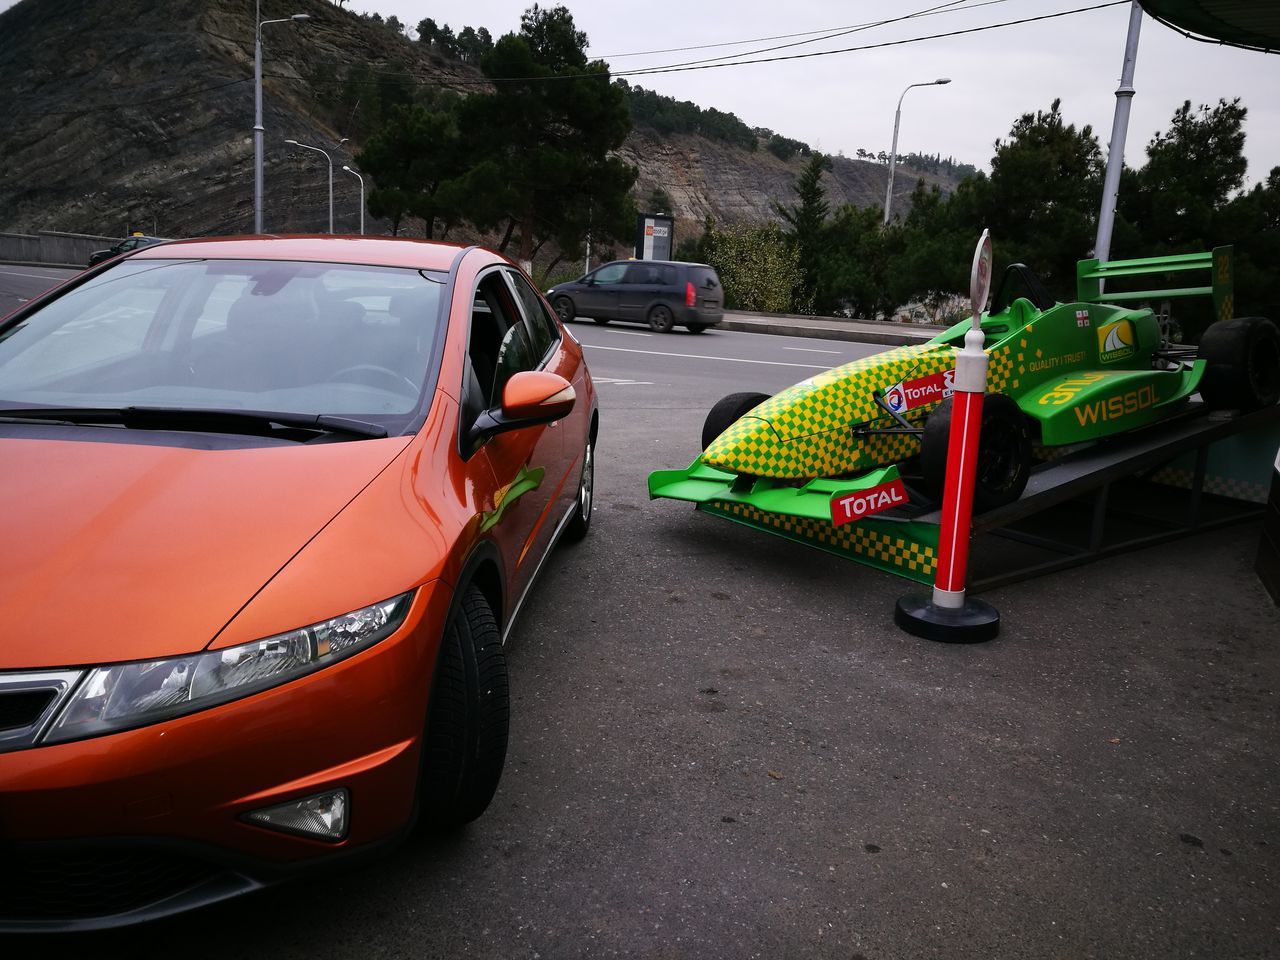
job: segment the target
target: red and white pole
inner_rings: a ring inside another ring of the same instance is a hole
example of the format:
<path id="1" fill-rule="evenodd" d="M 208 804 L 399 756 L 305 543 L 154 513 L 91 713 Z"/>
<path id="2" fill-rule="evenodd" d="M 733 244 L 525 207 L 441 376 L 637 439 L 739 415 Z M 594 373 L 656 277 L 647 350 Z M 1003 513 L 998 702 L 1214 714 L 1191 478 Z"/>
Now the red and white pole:
<path id="1" fill-rule="evenodd" d="M 981 326 L 981 314 L 989 294 L 992 276 L 992 251 L 989 231 L 984 231 L 976 248 L 971 273 L 972 325 L 965 335 L 963 347 L 956 350 L 956 364 L 935 580 L 931 598 L 905 597 L 898 600 L 894 622 L 910 633 L 930 639 L 952 642 L 976 642 L 997 636 L 1000 615 L 987 603 L 965 597 L 973 500 L 988 363 Z"/>

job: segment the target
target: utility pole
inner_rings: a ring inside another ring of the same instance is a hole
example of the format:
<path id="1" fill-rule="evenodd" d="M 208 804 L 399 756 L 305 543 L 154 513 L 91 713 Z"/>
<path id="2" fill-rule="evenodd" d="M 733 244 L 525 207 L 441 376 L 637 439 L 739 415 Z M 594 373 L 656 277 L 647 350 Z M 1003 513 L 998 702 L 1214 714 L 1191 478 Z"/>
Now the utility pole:
<path id="1" fill-rule="evenodd" d="M 1136 92 L 1133 86 L 1138 44 L 1143 12 L 1139 0 L 1133 0 L 1130 17 L 1120 84 L 1115 94 L 1117 99 L 1109 148 L 1094 253 L 1097 259 L 1104 261 L 1109 258 L 1126 138 L 1132 100 Z"/>

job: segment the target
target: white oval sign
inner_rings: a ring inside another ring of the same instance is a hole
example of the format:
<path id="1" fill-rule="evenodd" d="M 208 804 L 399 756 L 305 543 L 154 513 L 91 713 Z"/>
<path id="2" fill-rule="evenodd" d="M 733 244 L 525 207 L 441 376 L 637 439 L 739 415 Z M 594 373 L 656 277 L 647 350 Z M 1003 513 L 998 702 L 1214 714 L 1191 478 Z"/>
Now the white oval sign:
<path id="1" fill-rule="evenodd" d="M 970 288 L 972 309 L 975 316 L 981 313 L 985 307 L 990 291 L 992 276 L 992 245 L 988 229 L 984 230 L 975 250 L 971 271 Z"/>

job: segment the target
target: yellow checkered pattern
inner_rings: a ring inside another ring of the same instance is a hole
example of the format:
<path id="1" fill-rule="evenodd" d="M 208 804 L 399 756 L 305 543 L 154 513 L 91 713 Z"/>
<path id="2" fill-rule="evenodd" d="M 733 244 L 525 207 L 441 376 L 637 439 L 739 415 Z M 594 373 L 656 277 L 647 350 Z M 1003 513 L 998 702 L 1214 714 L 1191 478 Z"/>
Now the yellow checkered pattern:
<path id="1" fill-rule="evenodd" d="M 853 425 L 874 422 L 892 424 L 873 398 L 873 390 L 886 390 L 903 380 L 923 378 L 954 367 L 954 350 L 947 346 L 928 344 L 901 347 L 838 366 L 777 394 L 734 423 L 707 448 L 702 458 L 706 464 L 740 474 L 787 479 L 840 476 L 907 459 L 919 452 L 919 440 L 909 435 L 874 435 L 855 440 L 850 432 Z M 1026 369 L 1022 353 L 1011 342 L 989 354 L 988 391 L 1003 392 L 1017 388 Z M 904 419 L 916 426 L 922 425 L 932 407 L 925 406 L 906 413 Z M 1025 349 L 1025 337 L 1017 342 Z"/>
<path id="2" fill-rule="evenodd" d="M 898 568 L 923 578 L 932 578 L 938 561 L 934 547 L 903 537 L 871 530 L 857 523 L 835 526 L 828 522 L 764 512 L 747 504 L 717 502 L 715 506 L 725 512 L 753 524 L 777 530 L 792 536 L 838 552 L 856 555 L 878 565 Z"/>
<path id="3" fill-rule="evenodd" d="M 1225 320 L 1232 319 L 1233 315 L 1233 294 L 1228 293 L 1223 296 L 1219 310 L 1219 320 Z"/>

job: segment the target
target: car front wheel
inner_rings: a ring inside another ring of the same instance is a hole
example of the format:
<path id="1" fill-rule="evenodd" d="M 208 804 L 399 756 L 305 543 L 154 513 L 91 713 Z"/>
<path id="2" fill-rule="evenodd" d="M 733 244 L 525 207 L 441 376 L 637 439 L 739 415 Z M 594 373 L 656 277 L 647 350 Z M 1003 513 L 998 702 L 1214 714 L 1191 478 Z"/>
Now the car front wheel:
<path id="1" fill-rule="evenodd" d="M 582 470 L 574 513 L 564 530 L 563 536 L 566 541 L 575 542 L 584 539 L 590 529 L 594 491 L 594 441 L 589 438 L 584 449 Z"/>
<path id="2" fill-rule="evenodd" d="M 978 514 L 1020 499 L 1029 479 L 1031 464 L 1031 441 L 1027 421 L 1014 399 L 1004 394 L 991 393 L 984 396 L 973 498 L 973 511 Z M 942 499 L 952 416 L 953 397 L 948 397 L 941 402 L 926 422 L 921 444 L 920 462 L 925 491 L 938 501 Z"/>
<path id="3" fill-rule="evenodd" d="M 572 321 L 576 314 L 574 303 L 569 297 L 565 296 L 555 298 L 553 302 L 553 306 L 561 322 L 566 323 Z"/>
<path id="4" fill-rule="evenodd" d="M 478 818 L 490 803 L 502 774 L 508 742 L 509 708 L 508 676 L 500 631 L 487 599 L 478 587 L 469 584 L 449 615 L 440 646 L 426 722 L 419 788 L 420 811 L 424 823 L 434 829 L 456 828 Z"/>

